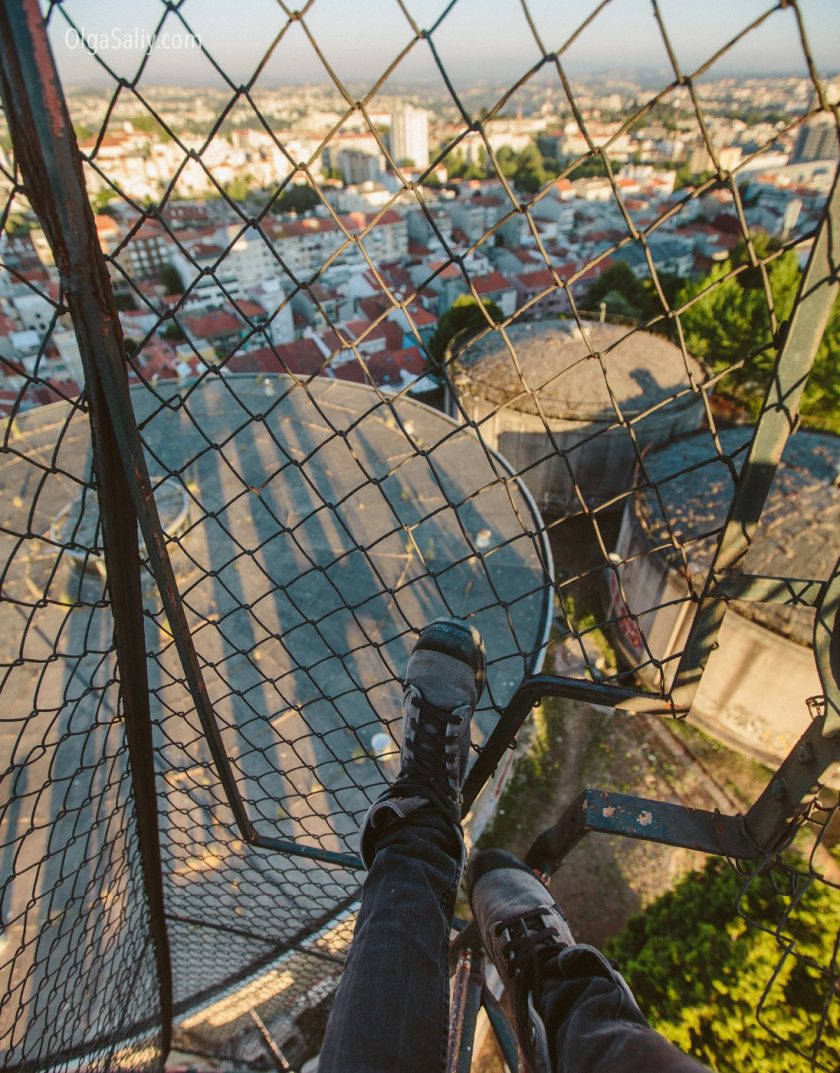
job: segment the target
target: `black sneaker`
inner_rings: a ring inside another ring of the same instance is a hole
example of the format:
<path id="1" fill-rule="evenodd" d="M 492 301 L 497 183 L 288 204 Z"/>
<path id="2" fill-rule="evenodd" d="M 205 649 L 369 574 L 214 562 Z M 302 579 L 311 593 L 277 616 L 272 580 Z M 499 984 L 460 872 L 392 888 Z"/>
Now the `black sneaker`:
<path id="1" fill-rule="evenodd" d="M 548 964 L 554 963 L 561 952 L 575 943 L 564 916 L 543 884 L 523 861 L 505 850 L 489 849 L 480 852 L 473 858 L 469 871 L 470 899 L 475 920 L 485 948 L 502 980 L 524 1058 L 530 1073 L 552 1073 L 545 1025 L 534 1004 L 534 993 Z"/>
<path id="2" fill-rule="evenodd" d="M 596 978 L 602 1002 L 607 984 L 614 1025 L 623 1022 L 626 1049 L 606 1034 L 602 1045 L 611 1060 L 597 1065 L 618 1070 L 625 1068 L 623 1057 L 633 1055 L 633 1069 L 667 1070 L 673 1073 L 710 1073 L 707 1067 L 682 1053 L 650 1028 L 624 978 L 596 948 L 583 944 L 576 944 L 563 914 L 541 881 L 524 862 L 505 850 L 489 849 L 476 854 L 471 863 L 468 883 L 474 918 L 485 948 L 498 971 L 505 989 L 504 1002 L 511 1014 L 528 1073 L 553 1073 L 546 1026 L 537 1007 L 547 985 L 572 983 L 570 996 L 582 994 Z M 575 1064 L 576 1040 L 567 1037 L 561 1045 L 566 1051 L 555 1056 L 560 1069 Z"/>
<path id="3" fill-rule="evenodd" d="M 361 850 L 364 863 L 369 867 L 373 857 L 373 834 L 382 824 L 395 817 L 404 818 L 421 807 L 438 806 L 458 827 L 461 816 L 461 793 L 469 752 L 471 718 L 485 685 L 486 667 L 484 647 L 479 631 L 469 623 L 456 619 L 439 619 L 424 627 L 410 657 L 404 681 L 403 724 L 400 771 L 396 780 L 371 807 L 362 823 Z"/>

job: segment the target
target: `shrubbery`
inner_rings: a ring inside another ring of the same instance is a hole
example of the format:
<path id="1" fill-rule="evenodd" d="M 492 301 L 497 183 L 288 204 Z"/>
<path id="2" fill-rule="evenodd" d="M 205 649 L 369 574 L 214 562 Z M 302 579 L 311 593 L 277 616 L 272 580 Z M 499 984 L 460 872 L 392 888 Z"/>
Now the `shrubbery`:
<path id="1" fill-rule="evenodd" d="M 677 1046 L 718 1070 L 742 1073 L 810 1073 L 811 1063 L 784 1048 L 771 1031 L 807 1053 L 813 1045 L 831 985 L 806 959 L 810 958 L 825 969 L 831 964 L 840 909 L 840 892 L 817 883 L 806 888 L 777 937 L 772 931 L 782 924 L 783 913 L 793 891 L 777 891 L 768 876 L 762 874 L 750 883 L 740 903 L 744 917 L 738 914 L 739 892 L 744 882 L 724 860 L 711 859 L 702 872 L 692 873 L 628 924 L 607 946 L 607 955 L 616 960 L 651 1023 Z M 832 1070 L 840 1060 L 840 1002 L 835 994 L 822 1033 L 821 1061 Z M 788 945 L 792 953 L 784 959 L 761 1012 L 762 1027 L 756 1020 L 756 1009 Z M 747 924 L 747 920 L 761 922 L 770 932 Z"/>

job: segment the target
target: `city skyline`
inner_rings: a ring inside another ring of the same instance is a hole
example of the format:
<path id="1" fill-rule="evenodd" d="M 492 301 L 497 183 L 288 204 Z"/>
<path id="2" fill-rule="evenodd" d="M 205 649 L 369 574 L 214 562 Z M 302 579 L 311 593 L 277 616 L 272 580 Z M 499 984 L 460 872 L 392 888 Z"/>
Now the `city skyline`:
<path id="1" fill-rule="evenodd" d="M 287 22 L 280 6 L 254 0 L 243 10 L 252 31 L 246 35 L 231 35 L 230 8 L 218 0 L 182 4 L 184 22 L 171 13 L 161 26 L 162 7 L 157 0 L 136 0 L 115 14 L 94 0 L 77 0 L 54 10 L 50 22 L 50 39 L 64 84 L 99 85 L 111 77 L 81 40 L 81 33 L 116 75 L 132 80 L 157 29 L 158 35 L 142 73 L 145 85 L 216 86 L 224 82 L 202 50 L 206 50 L 234 82 L 247 81 L 274 38 Z M 411 43 L 415 33 L 397 3 L 363 0 L 351 7 L 336 0 L 314 0 L 300 21 L 289 26 L 260 73 L 258 84 L 264 87 L 328 82 L 331 78 L 306 33 L 307 29 L 335 74 L 343 82 L 371 85 Z M 579 4 L 530 0 L 528 8 L 545 50 L 559 50 L 564 68 L 571 77 L 630 74 L 669 80 L 674 73 L 648 0 L 616 0 L 581 11 Z M 793 10 L 774 10 L 763 0 L 746 0 L 736 6 L 719 1 L 685 4 L 670 0 L 659 5 L 672 47 L 682 70 L 690 73 L 765 12 L 770 15 L 712 65 L 707 77 L 801 74 L 807 69 Z M 431 29 L 431 42 L 454 85 L 509 80 L 520 77 L 541 59 L 541 50 L 517 0 L 459 0 L 439 23 L 444 3 L 415 2 L 404 5 L 420 29 Z M 813 60 L 823 76 L 836 73 L 840 53 L 840 23 L 833 0 L 806 0 L 800 7 Z M 443 84 L 430 47 L 423 40 L 414 44 L 389 76 L 389 82 L 428 87 Z M 597 12 L 569 44 L 569 39 L 592 12 Z"/>

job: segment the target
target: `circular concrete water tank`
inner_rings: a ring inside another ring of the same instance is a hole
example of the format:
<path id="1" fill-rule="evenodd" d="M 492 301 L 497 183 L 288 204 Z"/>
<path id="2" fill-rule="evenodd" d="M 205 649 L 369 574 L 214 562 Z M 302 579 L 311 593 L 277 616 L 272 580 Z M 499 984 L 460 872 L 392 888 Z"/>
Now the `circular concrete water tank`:
<path id="1" fill-rule="evenodd" d="M 488 651 L 487 687 L 472 727 L 475 745 L 484 743 L 524 674 L 539 673 L 550 628 L 552 565 L 542 523 L 526 490 L 491 456 L 470 429 L 411 399 L 385 399 L 372 388 L 317 376 L 305 385 L 290 375 L 264 377 L 207 375 L 187 386 L 171 381 L 131 390 L 132 402 L 154 473 L 175 485 L 168 535 L 172 566 L 207 692 L 240 798 L 259 835 L 294 841 L 304 856 L 253 848 L 242 839 L 209 753 L 155 583 L 142 571 L 147 661 L 171 950 L 177 968 L 173 989 L 194 1038 L 230 1041 L 250 1020 L 251 1000 L 240 1008 L 229 996 L 265 969 L 268 988 L 281 976 L 272 949 L 282 958 L 283 1001 L 290 1010 L 314 979 L 303 939 L 338 957 L 346 951 L 360 876 L 315 854 L 356 852 L 360 819 L 398 765 L 403 673 L 419 627 L 442 614 L 466 616 L 482 631 Z M 113 625 L 103 574 L 81 568 L 99 560 L 100 543 L 87 414 L 74 404 L 60 403 L 22 413 L 4 425 L 6 450 L 0 456 L 0 559 L 4 564 L 0 659 L 5 667 L 0 745 L 16 778 L 24 810 L 11 826 L 15 859 L 6 893 L 6 938 L 20 946 L 16 968 L 36 991 L 48 989 L 54 961 L 35 957 L 49 936 L 55 958 L 70 964 L 83 927 L 116 942 L 145 909 L 123 880 L 84 900 L 68 882 L 49 892 L 51 910 L 62 908 L 62 931 L 27 944 L 22 937 L 42 926 L 39 887 L 45 868 L 71 876 L 123 874 L 138 863 Z M 511 752 L 465 822 L 476 838 L 513 756 Z M 188 526 L 177 525 L 184 499 L 190 506 Z M 37 790 L 37 825 L 30 799 Z"/>
<path id="2" fill-rule="evenodd" d="M 542 511 L 555 515 L 575 514 L 583 508 L 606 507 L 613 499 L 618 508 L 629 489 L 638 453 L 701 427 L 704 417 L 702 398 L 692 387 L 702 379 L 702 367 L 665 337 L 628 326 L 594 321 L 540 320 L 514 324 L 506 330 L 510 348 L 499 331 L 461 347 L 456 355 L 452 380 L 457 402 L 477 425 L 484 442 L 504 455 L 528 486 Z"/>
<path id="3" fill-rule="evenodd" d="M 672 680 L 732 497 L 735 477 L 741 468 L 753 429 L 737 427 L 718 431 L 719 453 L 708 430 L 682 438 L 644 458 L 645 482 L 626 504 L 614 558 L 618 567 L 605 573 L 606 599 L 614 643 L 644 685 L 658 689 Z M 814 609 L 808 606 L 731 600 L 689 718 L 721 739 L 771 764 L 783 758 L 806 727 L 806 699 L 822 693 L 812 650 Z M 830 575 L 837 556 L 840 527 L 840 438 L 802 430 L 788 441 L 749 552 L 739 566 L 745 574 L 821 580 Z"/>

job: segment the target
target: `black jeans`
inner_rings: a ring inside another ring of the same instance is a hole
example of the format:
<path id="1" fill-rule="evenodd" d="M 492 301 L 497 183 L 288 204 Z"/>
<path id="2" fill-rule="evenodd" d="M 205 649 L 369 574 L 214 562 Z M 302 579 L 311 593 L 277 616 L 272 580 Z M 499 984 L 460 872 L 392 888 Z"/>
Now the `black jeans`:
<path id="1" fill-rule="evenodd" d="M 393 824 L 377 841 L 376 854 L 365 882 L 354 938 L 328 1023 L 318 1068 L 319 1073 L 438 1073 L 446 1061 L 449 986 L 447 952 L 450 927 L 459 878 L 461 848 L 450 824 L 429 808 Z M 706 1067 L 687 1057 L 651 1029 L 623 983 L 591 948 L 571 947 L 559 959 L 557 979 L 546 978 L 536 1000 L 547 1030 L 552 1062 L 557 1073 L 707 1073 Z"/>

